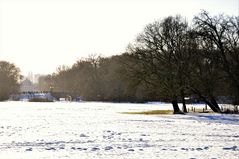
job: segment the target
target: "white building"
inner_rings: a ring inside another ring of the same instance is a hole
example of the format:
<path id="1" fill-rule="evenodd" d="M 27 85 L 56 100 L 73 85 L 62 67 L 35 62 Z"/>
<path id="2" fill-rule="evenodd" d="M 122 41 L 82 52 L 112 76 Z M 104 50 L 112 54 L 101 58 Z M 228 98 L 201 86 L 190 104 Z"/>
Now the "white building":
<path id="1" fill-rule="evenodd" d="M 39 91 L 36 85 L 35 85 L 27 78 L 25 78 L 20 84 L 20 92 L 35 92 Z"/>

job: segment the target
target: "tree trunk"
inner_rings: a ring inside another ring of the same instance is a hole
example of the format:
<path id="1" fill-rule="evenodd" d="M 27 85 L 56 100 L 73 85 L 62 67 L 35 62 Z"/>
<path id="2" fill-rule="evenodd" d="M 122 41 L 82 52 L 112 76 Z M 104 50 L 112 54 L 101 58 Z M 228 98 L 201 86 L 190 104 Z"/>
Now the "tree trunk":
<path id="1" fill-rule="evenodd" d="M 181 95 L 183 108 L 183 112 L 186 113 L 187 113 L 186 102 L 185 101 L 185 97 L 184 90 L 181 90 Z"/>
<path id="2" fill-rule="evenodd" d="M 212 101 L 211 102 L 207 100 L 206 97 L 203 96 L 200 96 L 200 97 L 213 110 L 213 112 L 217 112 L 220 113 L 221 111 L 220 108 L 218 109 L 217 106 L 214 105 L 215 103 L 213 104 Z M 216 102 L 216 101 L 215 101 Z M 216 104 L 217 104 L 217 103 Z"/>
<path id="3" fill-rule="evenodd" d="M 211 103 L 214 107 L 215 108 L 217 109 L 217 112 L 221 112 L 221 110 L 216 100 L 213 96 L 210 96 L 210 101 Z"/>
<path id="4" fill-rule="evenodd" d="M 239 105 L 239 88 L 235 87 L 237 88 L 234 88 L 233 94 L 234 94 L 233 104 L 235 105 Z"/>
<path id="5" fill-rule="evenodd" d="M 183 112 L 181 112 L 180 108 L 179 110 L 178 102 L 176 97 L 175 96 L 172 100 L 172 104 L 174 112 L 174 114 L 183 114 Z"/>
<path id="6" fill-rule="evenodd" d="M 192 91 L 199 96 L 199 98 L 207 104 L 213 111 L 214 112 L 222 113 L 221 112 L 221 111 L 215 99 L 213 98 L 215 100 L 211 100 L 211 102 L 207 100 L 207 98 L 203 96 L 199 90 L 191 88 Z"/>

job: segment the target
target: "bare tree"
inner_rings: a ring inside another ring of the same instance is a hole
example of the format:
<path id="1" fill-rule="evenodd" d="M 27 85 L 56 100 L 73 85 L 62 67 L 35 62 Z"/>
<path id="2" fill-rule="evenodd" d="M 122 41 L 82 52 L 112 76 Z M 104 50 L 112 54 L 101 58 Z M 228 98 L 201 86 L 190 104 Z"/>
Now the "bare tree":
<path id="1" fill-rule="evenodd" d="M 230 82 L 233 88 L 235 88 L 235 98 L 237 103 L 239 103 L 239 68 L 239 53 L 238 49 L 239 43 L 239 18 L 237 17 L 230 17 L 222 15 L 211 17 L 208 12 L 204 11 L 202 11 L 199 15 L 194 18 L 194 22 L 195 28 L 194 28 L 198 35 L 204 38 L 205 40 L 208 39 L 213 42 L 213 45 L 218 52 L 218 56 L 220 60 L 221 66 L 221 70 L 225 72 L 227 74 L 227 78 Z"/>
<path id="2" fill-rule="evenodd" d="M 160 88 L 166 97 L 170 99 L 172 103 L 174 109 L 174 113 L 181 113 L 181 112 L 178 106 L 178 96 L 184 96 L 184 91 L 186 79 L 187 61 L 189 60 L 190 56 L 187 51 L 188 35 L 187 37 L 188 26 L 186 22 L 181 19 L 180 15 L 175 17 L 170 17 L 166 18 L 161 22 L 157 21 L 147 26 L 146 27 L 143 33 L 138 36 L 136 43 L 132 48 L 131 46 L 131 51 L 137 59 L 141 61 L 147 73 L 147 81 L 151 81 L 151 83 L 155 83 L 156 80 L 160 87 Z M 184 107 L 184 111 L 186 112 L 186 107 Z"/>

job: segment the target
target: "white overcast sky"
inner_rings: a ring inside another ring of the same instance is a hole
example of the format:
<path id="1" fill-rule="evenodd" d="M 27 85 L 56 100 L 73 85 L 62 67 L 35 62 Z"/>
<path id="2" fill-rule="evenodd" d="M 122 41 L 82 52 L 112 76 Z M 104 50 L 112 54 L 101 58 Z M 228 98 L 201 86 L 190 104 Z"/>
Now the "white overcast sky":
<path id="1" fill-rule="evenodd" d="M 230 15 L 238 15 L 239 11 L 239 0 L 0 0 L 0 60 L 6 60 L 15 64 L 21 69 L 22 73 L 26 75 L 30 72 L 43 74 L 52 73 L 60 65 L 67 65 L 71 66 L 76 60 L 82 57 L 86 57 L 90 54 L 100 54 L 106 56 L 123 53 L 127 45 L 134 40 L 138 33 L 140 33 L 147 24 L 170 15 L 180 14 L 185 17 L 190 21 L 194 15 L 198 14 L 201 9 L 208 10 L 212 15 L 223 13 Z"/>

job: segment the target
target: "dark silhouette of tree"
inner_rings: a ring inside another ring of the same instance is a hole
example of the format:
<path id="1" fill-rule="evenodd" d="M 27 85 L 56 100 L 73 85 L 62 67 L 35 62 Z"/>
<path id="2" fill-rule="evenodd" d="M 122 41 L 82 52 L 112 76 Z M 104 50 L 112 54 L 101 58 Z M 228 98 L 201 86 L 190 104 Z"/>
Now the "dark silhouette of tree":
<path id="1" fill-rule="evenodd" d="M 213 46 L 218 52 L 217 56 L 218 56 L 220 64 L 221 64 L 220 70 L 224 71 L 227 75 L 226 76 L 231 85 L 234 89 L 235 102 L 239 104 L 239 54 L 238 50 L 239 42 L 239 18 L 237 17 L 231 17 L 222 15 L 211 17 L 208 12 L 204 11 L 202 11 L 199 15 L 194 18 L 194 24 L 195 28 L 194 28 L 198 35 L 204 38 L 206 43 L 207 40 L 210 40 L 212 42 Z"/>
<path id="2" fill-rule="evenodd" d="M 153 84 L 157 83 L 165 97 L 170 99 L 172 103 L 174 109 L 174 113 L 181 113 L 181 112 L 178 106 L 178 96 L 183 96 L 183 100 L 184 98 L 185 72 L 185 68 L 187 68 L 187 62 L 190 57 L 187 51 L 187 44 L 188 40 L 187 35 L 188 26 L 186 22 L 181 19 L 181 16 L 171 17 L 166 18 L 161 22 L 157 21 L 151 24 L 147 25 L 143 33 L 139 35 L 134 46 L 130 48 L 130 50 L 137 60 L 141 61 L 143 66 L 143 72 L 148 72 L 144 75 L 148 75 L 145 79 Z M 186 112 L 185 104 L 184 106 L 184 111 Z"/>

